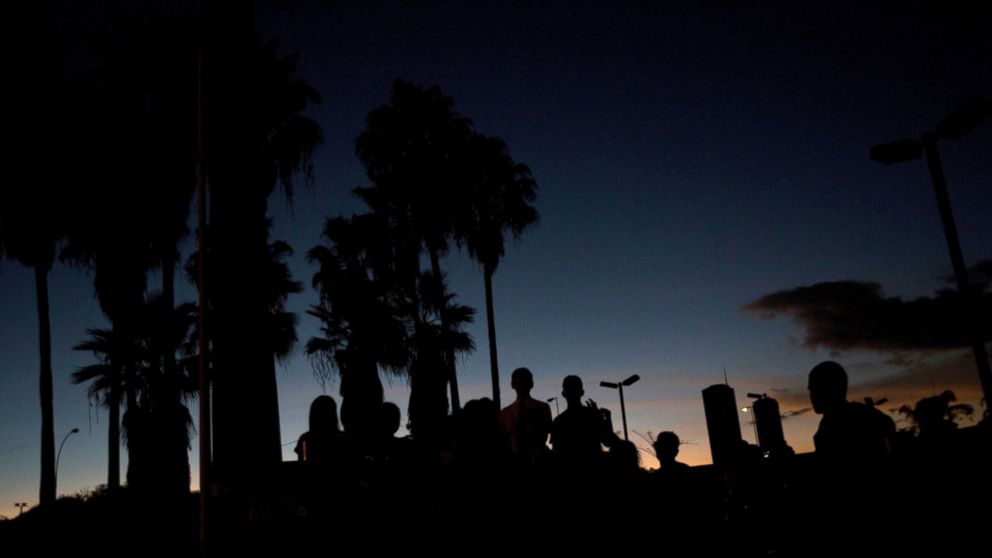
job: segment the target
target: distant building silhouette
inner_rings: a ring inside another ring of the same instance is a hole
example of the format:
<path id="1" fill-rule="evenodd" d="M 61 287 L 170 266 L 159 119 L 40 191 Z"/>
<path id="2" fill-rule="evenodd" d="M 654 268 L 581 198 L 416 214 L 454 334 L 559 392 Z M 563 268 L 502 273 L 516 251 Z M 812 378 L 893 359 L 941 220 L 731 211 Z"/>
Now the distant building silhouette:
<path id="1" fill-rule="evenodd" d="M 753 410 L 758 444 L 764 451 L 777 451 L 787 446 L 784 436 L 780 411 L 777 400 L 763 396 L 754 401 L 752 408 Z"/>
<path id="2" fill-rule="evenodd" d="M 702 390 L 703 401 L 712 457 L 715 465 L 727 465 L 733 462 L 735 454 L 740 447 L 742 440 L 737 404 L 734 390 L 727 384 L 716 384 Z"/>

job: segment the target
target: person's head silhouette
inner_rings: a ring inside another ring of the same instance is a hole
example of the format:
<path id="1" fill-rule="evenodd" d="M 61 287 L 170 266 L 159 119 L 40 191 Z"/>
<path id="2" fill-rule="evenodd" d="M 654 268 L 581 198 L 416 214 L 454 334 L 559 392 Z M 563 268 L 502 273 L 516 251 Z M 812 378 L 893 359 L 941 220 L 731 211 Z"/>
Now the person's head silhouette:
<path id="1" fill-rule="evenodd" d="M 528 397 L 534 385 L 532 372 L 524 366 L 513 370 L 511 377 L 511 386 L 517 394 L 518 399 L 524 399 Z"/>
<path id="2" fill-rule="evenodd" d="M 569 405 L 581 405 L 581 398 L 584 394 L 583 384 L 581 379 L 575 375 L 569 375 L 564 378 L 563 383 L 562 395 L 566 400 Z"/>
<path id="3" fill-rule="evenodd" d="M 674 432 L 668 431 L 663 431 L 657 435 L 653 445 L 657 457 L 660 463 L 664 464 L 674 462 L 679 452 L 680 440 Z"/>
<path id="4" fill-rule="evenodd" d="M 310 407 L 309 414 L 309 427 L 310 431 L 321 432 L 335 432 L 339 431 L 336 401 L 331 396 L 325 395 L 320 395 L 314 399 Z"/>
<path id="5" fill-rule="evenodd" d="M 846 397 L 848 380 L 846 372 L 840 364 L 832 361 L 825 361 L 815 366 L 810 372 L 808 379 L 808 388 L 812 405 L 815 412 L 819 414 L 828 413 L 842 406 L 846 401 Z"/>

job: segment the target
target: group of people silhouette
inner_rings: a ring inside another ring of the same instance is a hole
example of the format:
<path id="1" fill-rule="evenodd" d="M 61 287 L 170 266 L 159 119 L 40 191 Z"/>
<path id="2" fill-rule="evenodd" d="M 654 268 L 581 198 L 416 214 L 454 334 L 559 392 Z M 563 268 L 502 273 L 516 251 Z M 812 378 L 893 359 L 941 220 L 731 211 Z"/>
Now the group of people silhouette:
<path id="1" fill-rule="evenodd" d="M 914 478 L 922 466 L 893 466 L 900 452 L 894 420 L 873 406 L 847 400 L 848 375 L 840 364 L 830 361 L 817 364 L 808 374 L 809 397 L 815 412 L 821 416 L 812 454 L 770 456 L 743 451 L 740 460 L 728 467 L 691 467 L 677 460 L 681 439 L 672 431 L 662 431 L 651 443 L 660 466 L 652 472 L 641 469 L 638 448 L 614 433 L 610 412 L 584 399 L 583 381 L 573 374 L 563 379 L 561 392 L 567 407 L 555 418 L 548 403 L 533 398 L 534 376 L 527 368 L 515 369 L 510 379 L 517 398 L 501 410 L 487 397 L 466 402 L 453 423 L 450 444 L 426 449 L 410 438 L 398 437 L 400 410 L 394 403 L 382 403 L 373 427 L 340 431 L 335 399 L 323 394 L 310 407 L 310 428 L 297 441 L 296 453 L 313 478 L 324 479 L 303 490 L 312 507 L 309 517 L 312 532 L 320 533 L 327 524 L 352 526 L 339 531 L 346 537 L 369 538 L 368 526 L 388 521 L 395 536 L 376 540 L 390 549 L 423 548 L 438 551 L 441 539 L 453 544 L 447 549 L 471 549 L 471 554 L 496 555 L 513 552 L 523 530 L 546 526 L 562 536 L 534 541 L 533 553 L 558 552 L 587 554 L 635 551 L 644 542 L 618 533 L 654 532 L 667 534 L 665 549 L 671 555 L 715 556 L 738 553 L 735 536 L 762 540 L 750 553 L 823 556 L 908 550 L 909 539 L 896 523 L 896 517 L 864 503 L 867 494 L 905 506 L 911 503 L 895 489 L 911 483 L 932 486 Z M 555 502 L 549 515 L 544 496 Z M 922 549 L 940 546 L 935 538 Z M 920 524 L 933 524 L 928 515 Z"/>
<path id="2" fill-rule="evenodd" d="M 636 447 L 614 434 L 610 410 L 598 407 L 591 399 L 583 403 L 584 390 L 581 378 L 572 374 L 564 378 L 561 392 L 567 408 L 554 419 L 548 403 L 532 398 L 531 393 L 534 386 L 533 374 L 527 367 L 514 370 L 511 376 L 511 386 L 516 394 L 515 401 L 497 411 L 489 398 L 468 401 L 461 413 L 453 441 L 451 460 L 458 466 L 475 466 L 473 454 L 483 451 L 493 464 L 506 465 L 518 473 L 553 467 L 558 473 L 573 476 L 594 476 L 611 466 L 635 469 L 640 465 Z M 312 402 L 309 415 L 309 430 L 300 436 L 294 451 L 300 461 L 333 464 L 389 458 L 392 453 L 413 450 L 410 440 L 396 437 L 400 422 L 400 409 L 392 402 L 381 403 L 377 424 L 371 440 L 357 440 L 340 429 L 336 401 L 330 395 L 320 395 Z M 653 446 L 660 462 L 660 470 L 686 470 L 689 466 L 675 461 L 680 443 L 676 433 L 665 431 L 660 434 Z M 348 455 L 353 451 L 365 452 L 364 455 Z"/>

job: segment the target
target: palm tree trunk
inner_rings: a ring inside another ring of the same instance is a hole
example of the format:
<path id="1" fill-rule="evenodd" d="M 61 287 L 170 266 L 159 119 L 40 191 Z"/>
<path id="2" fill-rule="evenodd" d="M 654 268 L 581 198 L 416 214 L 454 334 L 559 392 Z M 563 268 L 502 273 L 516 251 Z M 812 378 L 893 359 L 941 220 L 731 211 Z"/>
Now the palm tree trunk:
<path id="1" fill-rule="evenodd" d="M 208 268 L 209 295 L 211 311 L 212 407 L 213 474 L 222 482 L 247 479 L 256 473 L 277 466 L 282 460 L 277 388 L 272 344 L 266 335 L 264 325 L 269 314 L 266 286 L 262 277 L 269 258 L 267 235 L 266 193 L 239 188 L 251 181 L 250 170 L 237 169 L 230 174 L 220 175 L 212 182 L 208 255 L 211 263 Z"/>
<path id="2" fill-rule="evenodd" d="M 120 445 L 121 441 L 120 428 L 121 418 L 120 414 L 121 398 L 121 378 L 120 369 L 115 359 L 110 362 L 112 375 L 108 405 L 109 411 L 108 440 L 108 490 L 115 491 L 120 488 Z"/>
<path id="3" fill-rule="evenodd" d="M 40 264 L 34 266 L 39 328 L 40 371 L 39 381 L 42 416 L 41 449 L 41 475 L 39 500 L 42 506 L 54 504 L 57 492 L 55 473 L 54 414 L 53 376 L 51 358 L 51 336 L 48 285 L 47 281 L 48 267 Z"/>
<path id="4" fill-rule="evenodd" d="M 460 409 L 460 399 L 458 389 L 457 375 L 454 356 L 454 350 L 450 347 L 446 347 L 444 356 L 450 390 L 452 414 L 457 414 Z M 432 247 L 429 251 L 432 268 L 432 272 L 438 284 L 439 290 L 443 293 L 442 275 L 439 262 L 438 250 Z M 444 315 L 442 312 L 441 317 L 442 330 L 447 332 L 448 326 Z"/>
<path id="5" fill-rule="evenodd" d="M 484 273 L 485 283 L 485 291 L 487 322 L 493 395 L 493 400 L 497 408 L 501 408 L 500 393 L 500 386 L 498 364 L 496 338 L 494 319 L 492 277 L 493 274 L 492 267 L 486 264 Z"/>
<path id="6" fill-rule="evenodd" d="M 158 409 L 162 438 L 162 461 L 159 465 L 166 478 L 161 479 L 167 491 L 175 489 L 178 494 L 188 493 L 190 476 L 187 427 L 184 416 L 180 412 L 183 406 L 178 367 L 176 359 L 176 349 L 179 339 L 174 339 L 175 327 L 175 291 L 174 286 L 177 255 L 174 249 L 168 248 L 162 256 L 162 269 L 163 323 L 167 324 L 163 346 L 164 393 L 160 395 L 165 405 Z M 169 496 L 176 496 L 170 492 Z"/>
<path id="7" fill-rule="evenodd" d="M 126 407 L 123 423 L 126 429 L 128 460 L 126 475 L 127 483 L 130 488 L 140 485 L 147 477 L 145 473 L 148 461 L 141 449 L 141 444 L 146 443 L 147 422 L 142 414 L 138 404 L 137 383 L 137 364 L 129 349 L 125 354 L 123 365 L 124 398 Z M 112 325 L 116 335 L 127 339 L 130 346 L 134 329 L 133 325 L 124 326 Z"/>

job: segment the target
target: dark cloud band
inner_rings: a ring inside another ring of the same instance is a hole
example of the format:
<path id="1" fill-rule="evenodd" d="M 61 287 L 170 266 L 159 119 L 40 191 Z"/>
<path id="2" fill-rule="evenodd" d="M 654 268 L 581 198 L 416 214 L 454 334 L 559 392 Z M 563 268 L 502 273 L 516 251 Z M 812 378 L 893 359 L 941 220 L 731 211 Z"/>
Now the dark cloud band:
<path id="1" fill-rule="evenodd" d="M 821 347 L 837 351 L 856 349 L 883 351 L 922 350 L 946 350 L 970 346 L 970 341 L 962 299 L 955 291 L 939 291 L 932 297 L 923 297 L 908 301 L 897 297 L 885 297 L 878 282 L 841 281 L 820 283 L 772 293 L 746 305 L 743 310 L 765 320 L 784 315 L 790 316 L 805 330 L 803 345 L 810 348 Z M 979 282 L 979 310 L 983 339 L 990 339 L 992 322 L 989 318 L 992 309 L 992 296 L 985 291 L 986 282 Z"/>

